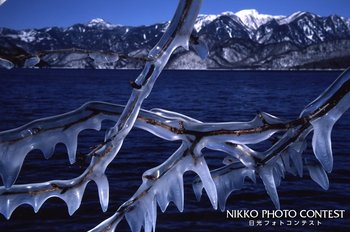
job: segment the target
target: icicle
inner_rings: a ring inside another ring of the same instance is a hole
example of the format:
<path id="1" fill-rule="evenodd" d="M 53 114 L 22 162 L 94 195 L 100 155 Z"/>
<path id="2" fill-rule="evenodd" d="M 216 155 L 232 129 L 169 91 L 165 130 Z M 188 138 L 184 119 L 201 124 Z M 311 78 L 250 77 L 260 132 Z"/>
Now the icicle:
<path id="1" fill-rule="evenodd" d="M 274 204 L 276 208 L 276 209 L 280 209 L 280 206 L 278 194 L 277 192 L 275 179 L 273 171 L 273 167 L 269 166 L 264 166 L 260 168 L 259 167 L 258 173 L 264 184 L 266 190 L 271 199 Z"/>
<path id="2" fill-rule="evenodd" d="M 9 218 L 14 210 L 19 206 L 24 204 L 28 204 L 32 206 L 35 212 L 37 212 L 46 200 L 55 197 L 62 199 L 67 205 L 69 214 L 72 215 L 80 206 L 85 189 L 87 185 L 92 179 L 86 174 L 90 171 L 88 170 L 79 177 L 71 180 L 59 180 L 35 184 L 19 185 L 15 185 L 8 189 L 0 186 L 0 213 Z M 94 178 L 98 186 L 102 209 L 105 211 L 108 205 L 108 182 L 105 175 L 102 175 Z M 95 174 L 98 176 L 99 174 L 100 169 L 98 169 Z M 12 204 L 7 204 L 6 202 L 10 202 Z"/>
<path id="3" fill-rule="evenodd" d="M 314 181 L 321 187 L 325 190 L 328 190 L 329 186 L 329 182 L 328 177 L 323 167 L 318 163 L 314 163 L 312 164 L 308 164 L 307 167 L 308 168 L 311 179 Z"/>
<path id="4" fill-rule="evenodd" d="M 7 155 L 7 149 L 9 148 L 5 148 L 5 149 L 1 147 L 1 150 L 5 153 L 0 154 L 0 172 L 3 183 L 6 188 L 10 188 L 17 178 L 19 174 L 19 172 L 23 163 L 24 158 L 17 160 L 13 160 L 11 161 Z"/>
<path id="5" fill-rule="evenodd" d="M 319 160 L 323 167 L 327 172 L 331 172 L 333 167 L 333 159 L 331 143 L 331 133 L 334 123 L 334 121 L 330 121 L 328 118 L 324 117 L 311 122 L 313 126 L 314 130 L 312 141 L 312 145 L 314 153 L 317 159 Z"/>
<path id="6" fill-rule="evenodd" d="M 143 215 L 145 219 L 144 220 L 144 231 L 147 232 L 155 231 L 156 220 L 157 214 L 156 202 L 154 199 L 150 199 L 148 205 L 147 201 L 145 201 L 141 202 L 141 206 L 143 209 L 144 214 Z"/>
<path id="7" fill-rule="evenodd" d="M 206 144 L 206 148 L 213 150 L 220 151 L 224 152 L 230 155 L 234 158 L 238 160 L 243 164 L 248 167 L 252 167 L 256 165 L 254 158 L 260 156 L 257 152 L 249 148 L 248 146 L 244 145 L 238 145 L 230 143 L 224 142 L 217 142 L 214 140 L 210 138 L 208 140 Z"/>
<path id="8" fill-rule="evenodd" d="M 350 96 L 349 92 L 350 78 L 350 68 L 340 75 L 334 83 L 315 100 L 306 107 L 301 114 L 301 117 L 309 117 L 312 125 L 314 129 L 314 133 L 312 143 L 314 152 L 316 157 L 320 162 L 325 170 L 328 172 L 332 172 L 333 162 L 333 157 L 331 147 L 331 140 L 330 136 L 334 124 L 350 106 Z"/>
<path id="9" fill-rule="evenodd" d="M 146 213 L 143 210 L 145 209 L 138 204 L 136 204 L 134 210 L 132 210 L 128 211 L 125 215 L 125 217 L 127 221 L 132 232 L 137 232 L 141 231 L 142 226 L 145 224 L 144 214 Z"/>
<path id="10" fill-rule="evenodd" d="M 99 130 L 101 127 L 101 122 L 106 119 L 116 119 L 107 113 L 112 110 L 116 111 L 117 116 L 122 107 L 120 106 L 97 102 L 86 103 L 86 104 L 74 111 L 61 115 L 34 121 L 28 124 L 18 128 L 0 133 L 0 174 L 6 188 L 11 187 L 15 182 L 22 166 L 24 160 L 26 156 L 31 150 L 38 149 L 43 151 L 45 158 L 50 158 L 52 155 L 57 143 L 64 143 L 68 151 L 70 163 L 74 163 L 76 154 L 78 134 L 83 130 L 92 129 Z M 97 114 L 94 111 L 96 109 L 108 112 Z"/>
<path id="11" fill-rule="evenodd" d="M 288 150 L 283 152 L 282 152 L 280 156 L 281 156 L 284 167 L 286 171 L 295 176 L 297 175 L 296 170 L 294 167 L 293 165 L 292 167 L 291 159 L 290 155 L 293 155 L 289 153 Z"/>
<path id="12" fill-rule="evenodd" d="M 165 212 L 170 202 L 174 202 L 181 211 L 183 203 L 183 186 L 178 183 L 182 181 L 182 178 L 179 174 L 177 174 L 174 176 L 169 175 L 170 180 L 166 181 L 163 181 L 162 188 L 153 188 L 151 192 L 155 194 L 155 199 L 158 203 L 162 212 Z M 147 176 L 150 177 L 154 175 L 146 175 L 147 171 L 143 176 Z M 157 178 L 161 177 L 158 175 L 153 176 Z M 168 175 L 163 177 L 162 178 L 164 179 L 168 177 Z M 143 185 L 148 186 L 145 181 Z M 175 193 L 180 192 L 180 195 Z M 181 178 L 181 180 L 178 180 L 178 178 Z M 149 181 L 149 185 L 153 185 L 150 183 Z"/>
<path id="13" fill-rule="evenodd" d="M 5 167 L 0 169 L 0 173 L 7 188 L 9 188 L 15 181 L 20 171 L 20 169 L 27 153 L 34 149 L 39 149 L 43 151 L 45 158 L 51 158 L 56 144 L 61 143 L 66 145 L 70 162 L 74 164 L 75 160 L 78 134 L 82 131 L 88 129 L 100 130 L 102 121 L 106 119 L 117 121 L 123 109 L 122 106 L 99 102 L 89 102 L 76 110 L 62 115 L 47 118 L 35 121 L 16 129 L 0 133 L 0 166 Z M 251 128 L 255 126 L 263 125 L 261 120 L 257 116 L 252 122 L 234 123 L 203 123 L 184 115 L 164 110 L 157 109 L 152 111 L 140 111 L 140 117 L 135 126 L 146 130 L 164 139 L 171 140 L 183 140 L 187 137 L 169 129 L 170 127 L 180 130 L 184 128 L 190 130 L 206 131 L 211 130 L 219 130 L 227 127 L 227 130 Z M 271 136 L 276 130 L 250 135 L 224 135 L 212 136 L 211 141 L 220 141 L 223 139 L 233 142 L 242 143 L 246 142 L 253 143 L 261 141 Z M 158 122 L 159 125 L 153 125 L 153 122 Z M 114 129 L 112 132 L 109 136 L 113 135 Z"/>
<path id="14" fill-rule="evenodd" d="M 10 61 L 2 58 L 0 58 L 0 68 L 10 69 L 14 68 L 14 64 Z"/>
<path id="15" fill-rule="evenodd" d="M 204 158 L 202 157 L 197 159 L 199 159 L 197 162 L 201 165 L 197 165 L 199 166 L 195 171 L 199 176 L 200 177 L 207 194 L 214 209 L 217 209 L 217 198 L 218 200 L 217 194 L 217 190 L 214 181 L 213 181 L 211 176 L 207 165 Z"/>
<path id="16" fill-rule="evenodd" d="M 108 180 L 105 174 L 103 174 L 98 177 L 93 178 L 93 179 L 97 185 L 98 189 L 100 204 L 103 211 L 104 212 L 106 212 L 108 208 L 109 200 L 109 185 Z"/>
<path id="17" fill-rule="evenodd" d="M 311 131 L 311 127 L 307 127 L 301 131 L 297 128 L 292 128 L 287 131 L 273 146 L 263 153 L 262 157 L 266 157 L 262 160 L 265 160 L 268 156 L 269 158 L 263 163 L 267 163 L 275 168 L 280 177 L 284 177 L 284 172 L 287 171 L 295 175 L 295 171 L 301 178 L 303 174 L 303 165 L 302 154 L 306 148 L 306 144 L 305 140 L 307 136 Z M 290 139 L 296 137 L 294 141 Z"/>
<path id="18" fill-rule="evenodd" d="M 50 159 L 53 155 L 55 150 L 55 147 L 56 145 L 54 141 L 52 141 L 51 137 L 48 137 L 48 142 L 46 147 L 44 144 L 42 148 L 41 146 L 41 151 L 42 151 L 44 156 L 46 159 Z"/>
<path id="19" fill-rule="evenodd" d="M 58 197 L 65 201 L 68 207 L 68 211 L 70 216 L 80 207 L 82 199 L 87 183 L 83 183 L 82 185 L 77 188 L 73 188 L 68 190 L 60 195 L 58 195 Z"/>
<path id="20" fill-rule="evenodd" d="M 98 187 L 101 205 L 102 209 L 105 211 L 108 205 L 108 182 L 104 173 L 108 164 L 115 156 L 119 147 L 114 147 L 108 146 L 103 146 L 99 151 L 104 156 L 96 156 L 92 157 L 90 165 L 81 176 L 71 180 L 52 181 L 44 183 L 15 186 L 15 185 L 8 189 L 0 186 L 0 203 L 10 200 L 12 204 L 10 208 L 4 208 L 7 204 L 0 204 L 0 212 L 5 214 L 5 216 L 9 217 L 13 210 L 18 206 L 24 204 L 30 204 L 36 212 L 46 200 L 53 197 L 61 198 L 67 205 L 69 214 L 72 215 L 80 206 L 83 195 L 87 184 L 92 180 L 96 182 Z"/>
<path id="21" fill-rule="evenodd" d="M 291 159 L 292 163 L 294 167 L 297 172 L 298 176 L 301 177 L 303 176 L 303 168 L 302 153 L 295 151 L 297 150 L 292 149 L 288 149 L 289 156 Z"/>
<path id="22" fill-rule="evenodd" d="M 187 145 L 184 143 L 170 158 L 161 165 L 147 171 L 143 174 L 144 178 L 143 187 L 141 186 L 134 196 L 138 195 L 144 189 L 151 185 L 155 187 L 157 193 L 156 199 L 161 203 L 161 208 L 165 210 L 167 204 L 166 200 L 172 201 L 176 204 L 179 210 L 183 210 L 183 174 L 187 171 L 192 171 L 196 173 L 204 183 L 204 187 L 211 202 L 214 208 L 216 208 L 217 200 L 217 194 L 215 186 L 210 174 L 208 167 L 203 157 L 198 157 L 194 158 L 191 154 L 184 155 L 187 151 Z M 163 191 L 157 191 L 157 187 L 161 185 L 165 186 L 159 187 Z M 152 179 L 157 180 L 153 183 Z M 160 195 L 164 194 L 164 196 Z"/>
<path id="23" fill-rule="evenodd" d="M 161 165 L 146 171 L 143 175 L 143 182 L 132 198 L 121 206 L 118 211 L 121 216 L 124 214 L 133 232 L 139 231 L 142 226 L 144 227 L 145 231 L 150 231 L 155 228 L 156 218 L 156 205 L 157 201 L 163 212 L 167 207 L 169 202 L 173 202 L 181 213 L 184 209 L 184 195 L 183 176 L 186 171 L 193 171 L 198 175 L 203 184 L 203 188 L 205 189 L 210 200 L 214 208 L 217 209 L 217 193 L 214 181 L 212 179 L 204 157 L 195 157 L 187 151 L 191 145 L 190 143 L 183 142 L 179 149 Z M 143 221 L 139 219 L 143 217 Z"/>
<path id="24" fill-rule="evenodd" d="M 246 177 L 249 177 L 255 183 L 255 173 L 254 169 L 244 167 L 241 163 L 233 163 L 231 164 L 213 171 L 211 173 L 213 180 L 217 189 L 218 197 L 219 208 L 224 211 L 227 199 L 233 191 L 242 190 Z M 197 199 L 199 201 L 201 197 L 203 188 L 203 183 L 197 178 L 193 183 L 193 189 Z"/>
<path id="25" fill-rule="evenodd" d="M 282 180 L 280 179 L 285 177 L 285 170 L 282 159 L 281 157 L 277 157 L 275 163 L 274 170 L 274 174 L 275 178 L 276 186 L 279 186 L 281 181 Z"/>
<path id="26" fill-rule="evenodd" d="M 65 145 L 67 149 L 68 158 L 70 163 L 70 164 L 74 164 L 76 160 L 77 143 L 78 137 L 78 133 L 72 133 L 72 134 L 70 137 L 69 135 L 64 138 L 63 142 Z"/>
<path id="27" fill-rule="evenodd" d="M 33 57 L 26 59 L 24 64 L 24 68 L 31 68 L 38 64 L 40 62 L 40 58 L 37 56 L 33 56 Z"/>

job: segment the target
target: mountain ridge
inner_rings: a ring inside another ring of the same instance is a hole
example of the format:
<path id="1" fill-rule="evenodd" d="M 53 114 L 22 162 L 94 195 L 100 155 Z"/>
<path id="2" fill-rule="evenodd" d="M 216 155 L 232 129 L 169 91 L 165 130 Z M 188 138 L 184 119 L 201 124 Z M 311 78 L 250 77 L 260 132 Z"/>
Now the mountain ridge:
<path id="1" fill-rule="evenodd" d="M 195 36 L 206 44 L 209 49 L 208 59 L 202 61 L 194 54 L 194 50 L 186 51 L 182 49 L 177 50 L 166 68 L 175 69 L 228 69 L 243 68 L 266 69 L 289 69 L 304 67 L 311 63 L 322 63 L 322 67 L 327 67 L 325 60 L 332 60 L 328 68 L 339 68 L 335 61 L 350 55 L 350 20 L 344 17 L 333 15 L 325 17 L 311 13 L 300 11 L 288 16 L 277 16 L 262 14 L 253 9 L 236 12 L 226 12 L 216 15 L 199 15 L 195 25 Z M 33 66 L 44 67 L 87 68 L 139 68 L 143 65 L 145 56 L 163 34 L 170 22 L 139 26 L 126 26 L 110 23 L 98 17 L 84 24 L 80 23 L 65 28 L 51 27 L 36 29 L 15 30 L 6 28 L 0 28 L 0 66 L 10 67 L 4 60 L 11 62 L 15 67 L 29 67 Z M 346 64 L 340 65 L 345 69 Z"/>

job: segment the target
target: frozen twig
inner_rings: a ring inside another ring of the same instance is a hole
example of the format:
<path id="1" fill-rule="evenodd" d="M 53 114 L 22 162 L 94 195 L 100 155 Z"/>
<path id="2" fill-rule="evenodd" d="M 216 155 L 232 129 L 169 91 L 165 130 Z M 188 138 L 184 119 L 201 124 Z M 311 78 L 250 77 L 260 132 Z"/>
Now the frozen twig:
<path id="1" fill-rule="evenodd" d="M 331 132 L 334 124 L 350 106 L 350 70 L 346 71 L 318 98 L 304 109 L 298 118 L 289 122 L 260 111 L 255 118 L 248 122 L 205 123 L 178 113 L 159 109 L 147 111 L 141 109 L 141 105 L 150 93 L 158 77 L 175 49 L 181 46 L 188 49 L 189 41 L 195 42 L 194 48 L 200 56 L 205 57 L 206 49 L 190 35 L 202 1 L 196 0 L 180 0 L 177 10 L 170 25 L 161 39 L 145 59 L 146 63 L 144 69 L 136 80 L 131 82 L 132 92 L 126 107 L 102 102 L 90 102 L 71 112 L 61 115 L 37 120 L 16 129 L 0 133 L 0 173 L 4 186 L 0 187 L 0 212 L 8 218 L 17 207 L 23 204 L 29 204 L 37 212 L 45 201 L 52 197 L 58 197 L 66 202 L 70 215 L 79 208 L 87 184 L 92 180 L 97 184 L 102 211 L 107 211 L 109 196 L 109 185 L 105 172 L 107 167 L 119 152 L 125 138 L 133 127 L 141 128 L 163 139 L 171 141 L 180 140 L 182 145 L 162 164 L 145 172 L 142 177 L 143 182 L 134 195 L 118 209 L 114 215 L 96 227 L 91 231 L 114 231 L 119 222 L 124 218 L 128 221 L 132 231 L 137 232 L 143 227 L 146 232 L 155 230 L 157 203 L 164 212 L 171 201 L 182 211 L 184 206 L 183 174 L 187 171 L 194 171 L 199 177 L 193 181 L 194 192 L 199 200 L 204 187 L 214 208 L 224 209 L 227 198 L 231 192 L 242 189 L 248 176 L 253 183 L 259 175 L 276 208 L 280 208 L 277 189 L 286 172 L 302 176 L 304 164 L 308 167 L 311 178 L 323 188 L 327 189 L 329 184 L 327 173 L 332 172 L 333 160 L 331 145 Z M 101 130 L 102 120 L 111 120 L 116 122 L 115 126 L 108 130 L 104 140 L 87 154 L 91 159 L 90 164 L 80 176 L 70 180 L 52 180 L 44 183 L 15 185 L 26 155 L 32 150 L 41 149 L 47 159 L 51 157 L 58 142 L 66 145 L 70 162 L 74 163 L 76 159 L 77 139 L 80 132 L 87 129 Z M 210 172 L 205 159 L 204 148 L 228 154 L 228 158 L 224 159 L 224 166 Z M 315 159 L 303 159 L 302 154 L 306 146 L 306 137 L 313 132 L 312 145 Z M 268 150 L 261 151 L 253 150 L 248 146 L 268 140 L 274 136 L 275 141 Z"/>
<path id="2" fill-rule="evenodd" d="M 135 122 L 135 127 L 143 129 L 163 139 L 172 141 L 183 140 L 181 151 L 185 150 L 196 155 L 187 157 L 202 157 L 201 152 L 203 148 L 224 152 L 230 156 L 234 163 L 213 172 L 213 177 L 219 196 L 220 209 L 224 208 L 225 200 L 231 191 L 241 189 L 245 175 L 255 180 L 255 174 L 259 174 L 276 206 L 279 207 L 276 187 L 286 172 L 302 175 L 303 162 L 301 154 L 305 148 L 305 138 L 313 130 L 312 123 L 321 119 L 326 120 L 328 116 L 332 120 L 338 119 L 332 115 L 334 111 L 339 115 L 347 110 L 346 103 L 348 96 L 348 89 L 342 84 L 332 94 L 318 103 L 319 107 L 307 114 L 308 106 L 303 112 L 300 118 L 290 121 L 284 121 L 261 111 L 251 122 L 204 123 L 184 115 L 159 109 L 149 111 L 141 110 Z M 26 203 L 32 205 L 36 212 L 47 198 L 58 197 L 66 201 L 71 215 L 79 207 L 82 196 L 86 185 L 90 180 L 94 180 L 98 185 L 101 205 L 103 210 L 106 210 L 108 203 L 108 181 L 101 170 L 99 177 L 94 176 L 100 164 L 96 161 L 93 166 L 89 167 L 80 177 L 66 181 L 50 181 L 45 183 L 14 186 L 8 189 L 0 188 L 1 212 L 8 217 L 17 206 Z M 101 102 L 91 102 L 70 113 L 54 117 L 38 120 L 14 130 L 1 133 L 1 141 L 5 144 L 12 144 L 16 147 L 25 140 L 35 141 L 41 137 L 50 138 L 52 135 L 55 139 L 70 135 L 72 128 L 79 127 L 74 132 L 93 127 L 100 128 L 102 119 L 117 120 L 125 107 Z M 329 163 L 333 161 L 320 159 L 306 163 L 310 172 L 310 176 L 323 188 L 328 189 L 328 179 L 321 162 Z M 268 151 L 260 152 L 250 149 L 246 144 L 255 144 L 270 138 L 276 133 L 285 133 Z M 104 156 L 108 156 L 108 152 L 104 154 L 98 151 L 110 141 L 105 141 L 94 149 L 88 154 L 95 159 L 100 159 Z M 349 72 L 345 72 L 332 86 L 336 85 L 340 82 L 347 84 L 344 80 L 349 78 Z M 170 176 L 159 173 L 166 173 L 172 168 L 163 168 L 167 165 L 163 163 L 161 172 L 157 167 L 157 175 L 169 177 Z M 155 175 L 143 174 L 148 184 L 156 181 Z M 42 128 L 35 133 L 29 133 L 25 136 L 16 137 L 22 131 L 31 131 L 38 127 Z M 196 195 L 200 196 L 199 180 L 195 189 Z M 182 158 L 187 155 L 176 156 L 177 152 L 173 156 Z M 327 143 L 331 141 L 325 140 L 321 143 Z M 228 180 L 223 176 L 231 176 Z M 56 145 L 57 140 L 50 145 Z M 227 189 L 222 186 L 232 186 Z M 186 163 L 181 162 L 181 167 Z M 232 184 L 222 184 L 224 182 Z"/>

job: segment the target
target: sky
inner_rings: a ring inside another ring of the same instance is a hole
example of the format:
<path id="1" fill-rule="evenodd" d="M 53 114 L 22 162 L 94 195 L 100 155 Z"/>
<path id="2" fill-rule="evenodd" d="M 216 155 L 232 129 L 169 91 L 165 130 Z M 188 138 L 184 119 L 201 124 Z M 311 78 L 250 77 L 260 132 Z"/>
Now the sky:
<path id="1" fill-rule="evenodd" d="M 170 20 L 177 6 L 178 0 L 4 0 L 0 0 L 0 27 L 6 27 L 15 29 L 40 28 L 54 26 L 65 27 L 70 26 L 76 23 L 86 23 L 95 18 L 101 18 L 110 23 L 133 26 L 153 24 Z M 350 0 L 203 0 L 202 7 L 200 13 L 205 14 L 218 14 L 225 11 L 229 11 L 236 12 L 245 9 L 255 9 L 264 14 L 281 15 L 289 15 L 297 11 L 306 11 L 315 13 L 322 16 L 326 16 L 334 14 L 350 18 Z"/>

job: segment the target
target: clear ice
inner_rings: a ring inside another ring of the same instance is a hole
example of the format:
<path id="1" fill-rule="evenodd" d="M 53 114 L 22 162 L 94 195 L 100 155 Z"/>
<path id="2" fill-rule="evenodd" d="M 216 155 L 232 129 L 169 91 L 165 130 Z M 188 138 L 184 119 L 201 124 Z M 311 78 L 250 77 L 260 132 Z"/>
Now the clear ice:
<path id="1" fill-rule="evenodd" d="M 177 10 L 167 30 L 161 39 L 149 53 L 143 71 L 131 85 L 133 89 L 128 103 L 124 106 L 101 102 L 90 102 L 75 110 L 61 115 L 40 119 L 18 128 L 0 133 L 0 173 L 3 184 L 0 188 L 0 213 L 9 219 L 13 211 L 22 204 L 30 204 L 36 213 L 47 199 L 54 197 L 62 199 L 67 205 L 69 214 L 72 215 L 80 206 L 86 186 L 91 180 L 96 183 L 101 207 L 103 211 L 107 210 L 109 202 L 109 185 L 105 170 L 118 153 L 125 138 L 134 126 L 165 140 L 172 141 L 181 141 L 180 147 L 162 164 L 146 171 L 142 176 L 142 184 L 133 196 L 118 208 L 114 215 L 97 225 L 92 231 L 115 231 L 120 221 L 125 219 L 133 232 L 144 231 L 155 231 L 158 205 L 163 213 L 170 203 L 174 203 L 181 213 L 184 209 L 184 191 L 183 176 L 185 172 L 192 171 L 199 176 L 193 180 L 193 191 L 199 201 L 204 188 L 214 209 L 224 210 L 228 196 L 233 192 L 245 188 L 246 184 L 254 184 L 260 178 L 275 207 L 280 208 L 277 188 L 287 173 L 302 177 L 306 166 L 312 179 L 325 190 L 329 188 L 328 173 L 332 172 L 333 158 L 331 146 L 331 132 L 335 123 L 349 108 L 350 70 L 346 71 L 323 93 L 303 110 L 299 117 L 293 120 L 284 120 L 264 112 L 258 112 L 253 120 L 246 122 L 233 122 L 211 123 L 202 122 L 188 116 L 162 109 L 142 110 L 141 105 L 151 92 L 154 84 L 175 49 L 179 47 L 195 50 L 200 57 L 205 58 L 208 52 L 206 45 L 192 33 L 194 24 L 202 1 L 180 0 Z M 69 161 L 73 164 L 76 160 L 76 152 L 79 133 L 88 129 L 100 130 L 103 120 L 113 120 L 116 124 L 106 132 L 104 142 L 96 146 L 86 155 L 91 157 L 91 162 L 84 172 L 79 176 L 70 180 L 52 180 L 47 182 L 16 185 L 16 181 L 26 156 L 31 150 L 40 149 L 48 160 L 53 154 L 57 143 L 65 144 Z M 214 170 L 209 169 L 206 160 L 208 150 L 225 154 L 222 167 Z M 84 54 L 90 56 L 97 63 L 106 63 L 118 60 L 117 56 L 101 57 L 96 54 Z M 313 158 L 302 156 L 307 145 L 306 138 L 312 133 Z M 251 146 L 271 139 L 277 141 L 265 150 L 253 150 Z M 26 61 L 29 68 L 40 61 L 34 57 Z M 0 59 L 0 65 L 11 68 L 10 64 Z"/>
<path id="2" fill-rule="evenodd" d="M 0 58 L 0 68 L 10 69 L 14 68 L 14 64 L 10 61 L 2 58 Z"/>

